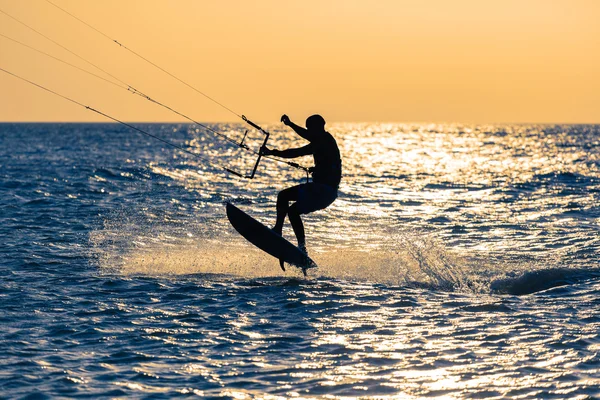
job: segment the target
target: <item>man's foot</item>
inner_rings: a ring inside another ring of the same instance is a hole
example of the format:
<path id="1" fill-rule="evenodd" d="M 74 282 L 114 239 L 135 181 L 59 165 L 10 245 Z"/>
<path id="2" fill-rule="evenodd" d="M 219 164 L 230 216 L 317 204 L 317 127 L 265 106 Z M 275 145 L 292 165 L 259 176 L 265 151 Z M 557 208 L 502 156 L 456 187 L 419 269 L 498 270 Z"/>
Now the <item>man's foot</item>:
<path id="1" fill-rule="evenodd" d="M 308 257 L 308 252 L 306 246 L 307 245 L 303 243 L 298 245 L 298 249 L 307 257 Z"/>
<path id="2" fill-rule="evenodd" d="M 308 260 L 309 256 L 308 258 L 308 253 L 305 242 L 303 243 L 298 245 L 298 249 L 305 255 Z M 307 277 L 307 270 L 306 266 L 303 266 L 301 267 L 304 277 Z"/>

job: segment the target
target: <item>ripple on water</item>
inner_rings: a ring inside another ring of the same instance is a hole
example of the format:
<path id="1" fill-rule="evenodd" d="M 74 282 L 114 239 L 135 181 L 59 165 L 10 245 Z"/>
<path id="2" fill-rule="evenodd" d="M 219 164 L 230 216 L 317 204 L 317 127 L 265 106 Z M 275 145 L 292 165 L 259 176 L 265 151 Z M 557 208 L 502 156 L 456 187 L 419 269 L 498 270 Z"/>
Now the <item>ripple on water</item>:
<path id="1" fill-rule="evenodd" d="M 549 126 L 527 125 L 487 126 L 375 124 L 332 124 L 345 160 L 340 197 L 328 210 L 305 216 L 310 251 L 321 267 L 306 280 L 294 268 L 283 275 L 275 262 L 249 246 L 228 227 L 222 201 L 233 201 L 267 224 L 274 222 L 275 193 L 287 185 L 301 183 L 304 177 L 283 166 L 265 161 L 255 180 L 246 184 L 130 133 L 113 124 L 1 125 L 0 130 L 0 233 L 4 239 L 0 269 L 0 347 L 1 351 L 0 397 L 31 398 L 80 397 L 133 397 L 170 398 L 178 396 L 245 398 L 265 396 L 297 397 L 600 398 L 598 249 L 598 197 L 600 180 L 596 126 Z M 147 125 L 147 129 L 226 163 L 230 153 L 187 125 Z M 272 142 L 277 149 L 301 144 L 273 125 Z M 238 125 L 214 125 L 218 129 L 238 131 Z M 284 236 L 293 236 L 286 224 Z"/>

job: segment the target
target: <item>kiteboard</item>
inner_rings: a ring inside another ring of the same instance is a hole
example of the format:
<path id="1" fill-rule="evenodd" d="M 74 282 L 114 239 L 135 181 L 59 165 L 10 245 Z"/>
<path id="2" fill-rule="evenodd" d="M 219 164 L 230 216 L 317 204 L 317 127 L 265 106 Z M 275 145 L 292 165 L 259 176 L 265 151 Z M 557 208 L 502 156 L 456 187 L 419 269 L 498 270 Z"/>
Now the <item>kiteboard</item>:
<path id="1" fill-rule="evenodd" d="M 281 268 L 285 271 L 284 262 L 302 269 L 305 276 L 308 269 L 317 267 L 317 264 L 298 248 L 268 227 L 261 223 L 230 203 L 226 203 L 226 211 L 228 219 L 237 232 L 252 244 L 280 261 Z"/>

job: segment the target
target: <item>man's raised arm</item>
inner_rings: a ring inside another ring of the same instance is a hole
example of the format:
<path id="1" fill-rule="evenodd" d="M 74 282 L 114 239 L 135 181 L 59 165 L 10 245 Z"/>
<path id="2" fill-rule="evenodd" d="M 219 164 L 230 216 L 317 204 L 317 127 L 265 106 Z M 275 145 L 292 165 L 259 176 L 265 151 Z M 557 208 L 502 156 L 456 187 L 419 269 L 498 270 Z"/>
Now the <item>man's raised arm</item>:
<path id="1" fill-rule="evenodd" d="M 284 114 L 281 118 L 281 122 L 288 126 L 294 130 L 296 134 L 309 141 L 312 141 L 314 138 L 314 134 L 310 132 L 306 129 L 292 122 L 287 115 Z"/>

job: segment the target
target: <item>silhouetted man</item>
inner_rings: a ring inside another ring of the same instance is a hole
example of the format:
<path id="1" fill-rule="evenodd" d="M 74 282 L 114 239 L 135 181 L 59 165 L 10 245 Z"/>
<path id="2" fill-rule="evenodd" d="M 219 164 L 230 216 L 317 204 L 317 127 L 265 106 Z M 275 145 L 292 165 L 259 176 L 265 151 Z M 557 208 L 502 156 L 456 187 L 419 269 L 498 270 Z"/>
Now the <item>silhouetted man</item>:
<path id="1" fill-rule="evenodd" d="M 300 215 L 310 213 L 328 207 L 337 197 L 338 188 L 341 178 L 341 157 L 336 141 L 332 135 L 325 131 L 325 120 L 319 115 L 313 115 L 306 119 L 306 129 L 294 124 L 287 115 L 283 115 L 280 120 L 286 125 L 290 127 L 300 136 L 311 143 L 302 147 L 283 150 L 268 149 L 266 146 L 261 149 L 264 154 L 284 158 L 294 158 L 312 154 L 314 158 L 314 166 L 310 170 L 313 177 L 312 182 L 291 187 L 280 192 L 277 199 L 277 219 L 273 231 L 281 235 L 285 217 L 288 216 L 298 242 L 299 249 L 307 254 L 304 228 Z M 296 201 L 290 207 L 288 203 L 292 201 Z M 280 266 L 285 270 L 281 261 Z"/>

